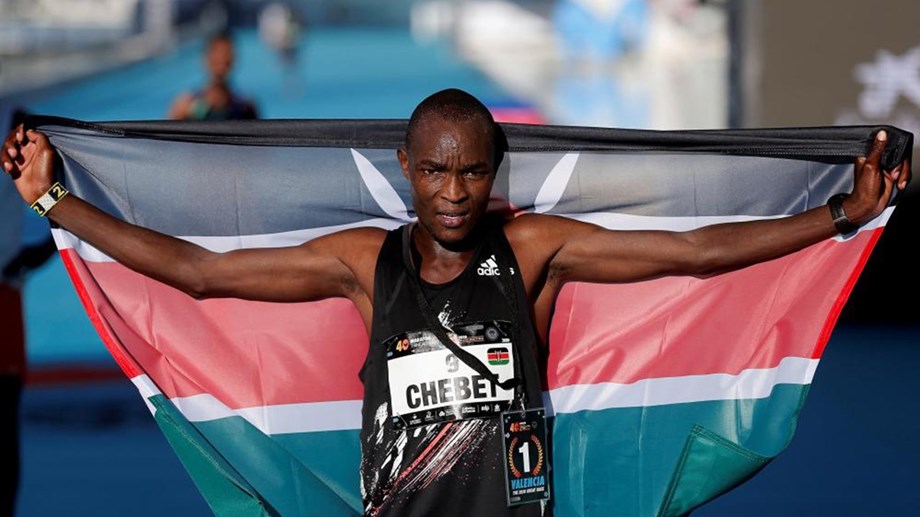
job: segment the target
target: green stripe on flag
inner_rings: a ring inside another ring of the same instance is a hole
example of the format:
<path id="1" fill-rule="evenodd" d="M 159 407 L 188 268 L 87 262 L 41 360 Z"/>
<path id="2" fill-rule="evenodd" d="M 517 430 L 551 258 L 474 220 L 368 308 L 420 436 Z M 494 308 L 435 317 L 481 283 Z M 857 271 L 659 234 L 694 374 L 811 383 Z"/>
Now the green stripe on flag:
<path id="1" fill-rule="evenodd" d="M 692 430 L 678 464 L 659 513 L 659 517 L 679 517 L 688 514 L 691 510 L 742 483 L 765 467 L 774 458 L 759 455 L 700 426 L 695 426 Z"/>
<path id="2" fill-rule="evenodd" d="M 214 447 L 222 451 L 226 460 L 283 516 L 346 516 L 363 514 L 363 508 L 359 489 L 360 443 L 359 430 L 297 433 L 267 435 L 241 417 L 231 417 L 194 424 Z"/>
<path id="3" fill-rule="evenodd" d="M 275 516 L 279 515 L 235 470 L 185 418 L 165 396 L 156 395 L 147 399 L 156 409 L 154 418 L 167 439 L 214 513 L 219 516 Z"/>
<path id="4" fill-rule="evenodd" d="M 678 464 L 693 430 L 698 427 L 707 429 L 711 435 L 717 435 L 756 456 L 770 459 L 786 447 L 794 431 L 797 417 L 809 386 L 785 384 L 776 386 L 767 398 L 714 401 L 557 414 L 552 425 L 554 444 L 552 462 L 556 517 L 644 516 L 657 515 L 663 510 L 667 491 L 678 470 Z M 680 484 L 688 479 L 677 476 L 673 505 L 680 503 L 682 508 L 699 505 L 723 493 L 724 489 L 742 481 L 748 475 L 746 469 L 736 463 L 731 455 L 720 456 L 718 448 L 712 448 L 711 466 L 721 476 L 692 498 Z M 694 443 L 692 468 L 697 468 L 705 459 L 700 443 Z"/>

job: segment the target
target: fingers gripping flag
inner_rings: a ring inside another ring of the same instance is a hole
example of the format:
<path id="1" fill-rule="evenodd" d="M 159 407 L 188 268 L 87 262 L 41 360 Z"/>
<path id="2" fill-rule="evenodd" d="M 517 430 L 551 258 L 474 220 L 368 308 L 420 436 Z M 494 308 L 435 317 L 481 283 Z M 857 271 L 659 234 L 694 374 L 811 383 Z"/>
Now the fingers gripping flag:
<path id="1" fill-rule="evenodd" d="M 847 296 L 894 207 L 852 235 L 836 237 L 782 258 L 710 278 L 673 277 L 623 285 L 568 284 L 559 296 L 551 326 L 545 398 L 553 428 L 552 479 L 556 515 L 681 515 L 749 478 L 786 447 L 824 347 Z M 359 433 L 362 389 L 358 376 L 369 343 L 362 321 L 348 300 L 277 304 L 224 299 L 198 301 L 124 267 L 64 229 L 53 231 L 72 280 L 102 340 L 142 395 L 165 434 L 214 511 L 221 515 L 344 515 L 361 513 Z M 40 117 L 32 122 L 48 135 L 62 157 L 62 180 L 68 189 L 115 217 L 191 241 L 214 251 L 296 245 L 328 233 L 363 225 L 391 229 L 413 220 L 409 185 L 403 178 L 393 150 L 403 144 L 404 121 L 269 121 L 238 123 L 139 122 L 94 124 Z M 654 132 L 505 125 L 507 151 L 498 172 L 490 208 L 511 215 L 526 212 L 554 214 L 617 229 L 688 230 L 715 223 L 784 217 L 825 203 L 831 195 L 852 189 L 852 159 L 865 153 L 877 127 L 742 131 Z M 888 169 L 908 156 L 912 135 L 890 127 L 884 163 Z M 497 348 L 488 361 L 508 361 Z"/>

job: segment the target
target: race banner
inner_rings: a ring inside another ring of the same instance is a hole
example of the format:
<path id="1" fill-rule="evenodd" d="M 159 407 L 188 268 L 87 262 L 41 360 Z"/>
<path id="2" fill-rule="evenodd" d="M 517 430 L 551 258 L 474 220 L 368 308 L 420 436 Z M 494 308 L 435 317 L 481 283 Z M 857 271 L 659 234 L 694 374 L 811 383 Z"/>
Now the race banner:
<path id="1" fill-rule="evenodd" d="M 837 318 L 861 270 L 894 209 L 894 204 L 856 233 L 832 238 L 787 256 L 717 276 L 664 278 L 619 285 L 568 283 L 559 295 L 550 330 L 545 402 L 551 452 L 540 480 L 508 481 L 520 498 L 549 481 L 556 515 L 682 515 L 754 475 L 789 444 L 809 386 Z M 347 299 L 285 304 L 225 299 L 197 300 L 126 268 L 62 228 L 53 231 L 69 274 L 101 338 L 138 390 L 212 509 L 219 515 L 349 515 L 363 512 L 359 480 L 362 385 L 358 377 L 369 342 L 361 318 Z M 394 150 L 403 145 L 406 121 L 88 122 L 36 117 L 31 123 L 47 134 L 61 155 L 61 182 L 73 193 L 118 218 L 219 251 L 296 245 L 335 231 L 363 226 L 393 229 L 414 220 L 408 181 L 403 178 Z M 834 194 L 852 190 L 854 157 L 866 154 L 878 127 L 669 132 L 638 131 L 504 124 L 505 148 L 489 208 L 510 217 L 529 212 L 560 215 L 615 229 L 689 230 L 716 223 L 786 217 L 822 205 Z M 412 360 L 401 357 L 405 423 L 456 406 L 458 394 L 481 395 L 501 408 L 503 397 L 472 381 L 430 379 L 415 371 L 424 363 L 451 365 L 447 351 L 435 346 Z M 516 360 L 501 333 L 483 337 L 471 330 L 469 348 L 498 373 Z M 888 126 L 889 141 L 882 163 L 888 170 L 910 156 L 913 135 Z M 537 460 L 527 435 L 512 447 L 512 466 Z M 410 341 L 427 342 L 423 332 L 391 343 L 395 354 Z"/>

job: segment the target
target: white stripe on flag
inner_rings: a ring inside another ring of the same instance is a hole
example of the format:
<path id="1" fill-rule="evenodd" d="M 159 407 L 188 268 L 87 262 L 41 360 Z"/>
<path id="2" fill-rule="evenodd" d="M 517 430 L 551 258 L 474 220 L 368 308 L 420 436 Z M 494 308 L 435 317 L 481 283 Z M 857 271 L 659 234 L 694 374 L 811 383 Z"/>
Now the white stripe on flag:
<path id="1" fill-rule="evenodd" d="M 388 215 L 402 222 L 409 222 L 415 219 L 408 215 L 409 211 L 391 184 L 376 167 L 368 159 L 355 149 L 351 149 L 352 156 L 362 179 L 376 202 Z"/>
<path id="2" fill-rule="evenodd" d="M 193 396 L 170 399 L 190 422 L 205 422 L 231 417 L 241 417 L 267 435 L 282 434 L 301 432 L 315 432 L 360 429 L 361 423 L 361 408 L 362 404 L 361 400 L 289 404 L 262 406 L 232 410 L 210 394 L 203 394 Z"/>
<path id="3" fill-rule="evenodd" d="M 199 245 L 214 252 L 224 252 L 238 249 L 295 246 L 315 238 L 351 228 L 374 227 L 390 230 L 402 226 L 402 222 L 390 219 L 378 218 L 355 223 L 271 234 L 265 234 L 234 236 L 183 236 L 179 238 Z M 713 224 L 771 219 L 787 216 L 764 217 L 744 216 L 677 217 L 663 217 L 639 216 L 610 213 L 586 213 L 584 214 L 557 214 L 570 218 L 599 225 L 608 229 L 627 230 L 653 230 L 686 231 Z M 59 249 L 73 248 L 80 257 L 89 262 L 113 262 L 111 258 L 80 238 L 63 229 L 51 229 Z M 881 215 L 860 228 L 859 232 L 872 230 L 885 226 L 895 207 L 889 207 Z M 843 236 L 839 235 L 833 238 L 838 241 L 849 240 L 853 235 Z"/>
<path id="4" fill-rule="evenodd" d="M 549 414 L 572 413 L 585 410 L 598 410 L 633 407 L 644 407 L 684 403 L 725 400 L 759 399 L 768 397 L 778 384 L 806 385 L 811 383 L 819 360 L 795 357 L 786 357 L 774 368 L 744 370 L 737 375 L 725 374 L 714 374 L 648 379 L 629 384 L 607 383 L 584 385 L 572 385 L 552 390 L 543 396 Z"/>
<path id="5" fill-rule="evenodd" d="M 647 230 L 688 231 L 715 224 L 777 219 L 790 216 L 785 215 L 775 216 L 709 216 L 687 217 L 662 217 L 640 216 L 602 212 L 596 213 L 570 214 L 555 214 L 585 222 L 589 222 L 608 229 L 623 230 Z M 894 207 L 888 207 L 876 218 L 859 228 L 857 233 L 876 229 L 885 226 L 894 211 Z M 833 238 L 838 241 L 843 241 L 853 238 L 854 234 L 845 236 L 838 235 Z"/>
<path id="6" fill-rule="evenodd" d="M 179 236 L 178 238 L 188 241 L 214 252 L 225 252 L 238 249 L 283 247 L 296 246 L 313 239 L 337 232 L 354 228 L 373 227 L 390 230 L 400 227 L 403 223 L 392 219 L 377 218 L 348 224 L 269 234 L 261 234 L 237 236 Z M 112 258 L 90 244 L 64 229 L 56 228 L 51 229 L 58 249 L 74 249 L 81 258 L 90 262 L 115 262 Z"/>
<path id="7" fill-rule="evenodd" d="M 552 209 L 557 205 L 565 191 L 580 155 L 580 153 L 568 153 L 561 158 L 553 168 L 541 187 L 534 201 L 534 210 L 538 213 L 544 213 Z"/>
<path id="8" fill-rule="evenodd" d="M 161 394 L 160 390 L 159 390 L 150 378 L 146 374 L 142 374 L 131 379 L 134 384 L 140 393 L 144 401 L 152 415 L 156 415 L 156 408 L 149 400 L 149 398 L 155 395 Z"/>
<path id="9" fill-rule="evenodd" d="M 313 432 L 360 429 L 362 400 L 337 401 L 260 406 L 233 410 L 208 393 L 185 397 L 177 397 L 170 400 L 189 422 L 204 422 L 233 417 L 242 417 L 267 435 L 303 432 Z M 145 373 L 131 379 L 152 411 L 153 407 L 148 398 L 162 393 Z"/>
<path id="10" fill-rule="evenodd" d="M 579 411 L 654 406 L 709 401 L 759 399 L 768 397 L 776 386 L 782 384 L 806 385 L 811 383 L 819 360 L 787 356 L 774 368 L 744 370 L 737 375 L 714 374 L 648 379 L 629 384 L 605 383 L 590 385 L 571 385 L 544 393 L 544 401 L 549 415 L 571 413 Z M 267 435 L 360 429 L 362 401 L 357 400 L 287 404 L 231 409 L 209 394 L 170 399 L 190 422 L 204 422 L 233 417 L 242 417 Z M 131 379 L 145 398 L 161 393 L 145 374 Z"/>

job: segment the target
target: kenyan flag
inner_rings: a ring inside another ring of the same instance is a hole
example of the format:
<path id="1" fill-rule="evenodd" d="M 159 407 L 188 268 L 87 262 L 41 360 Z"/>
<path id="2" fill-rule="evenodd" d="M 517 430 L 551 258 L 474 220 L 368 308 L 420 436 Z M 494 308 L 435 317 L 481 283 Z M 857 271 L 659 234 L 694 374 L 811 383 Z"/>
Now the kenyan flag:
<path id="1" fill-rule="evenodd" d="M 753 476 L 788 445 L 820 359 L 843 304 L 893 210 L 893 206 L 853 235 L 833 237 L 790 255 L 716 276 L 659 278 L 625 284 L 567 283 L 559 293 L 550 329 L 544 395 L 552 410 L 554 514 L 560 517 L 682 515 Z M 134 384 L 217 516 L 308 515 L 363 516 L 359 478 L 363 387 L 358 376 L 367 354 L 368 336 L 358 311 L 346 298 L 299 303 L 265 303 L 234 299 L 197 300 L 131 270 L 63 228 L 52 229 L 63 261 L 101 338 Z M 98 124 L 46 118 L 29 122 L 46 132 L 60 154 L 59 178 L 70 191 L 115 216 L 217 251 L 299 245 L 341 229 L 367 226 L 393 230 L 414 220 L 410 193 L 394 151 L 405 144 L 405 121 L 262 121 L 130 122 Z M 505 124 L 508 148 L 494 183 L 495 207 L 588 221 L 611 230 L 690 230 L 707 224 L 779 218 L 822 206 L 831 195 L 852 189 L 852 159 L 865 153 L 876 127 L 661 132 Z M 489 364 L 510 366 L 511 344 L 485 336 L 464 346 L 487 351 Z M 911 155 L 912 135 L 890 128 L 885 170 Z"/>
<path id="2" fill-rule="evenodd" d="M 488 349 L 488 361 L 490 365 L 505 365 L 509 363 L 509 354 L 507 348 L 501 347 L 503 348 L 492 348 Z"/>

